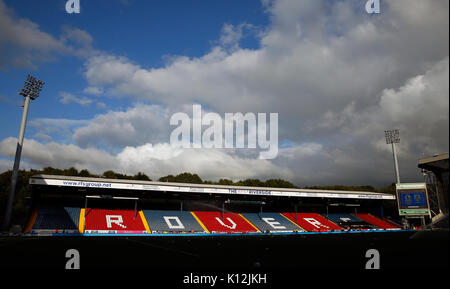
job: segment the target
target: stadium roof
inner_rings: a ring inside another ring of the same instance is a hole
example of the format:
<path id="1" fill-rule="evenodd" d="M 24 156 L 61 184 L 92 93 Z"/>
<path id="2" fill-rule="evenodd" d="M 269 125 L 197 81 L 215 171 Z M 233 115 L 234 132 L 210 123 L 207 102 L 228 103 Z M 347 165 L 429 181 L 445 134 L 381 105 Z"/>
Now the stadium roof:
<path id="1" fill-rule="evenodd" d="M 217 185 L 201 184 L 183 183 L 163 182 L 147 181 L 120 179 L 92 178 L 54 175 L 33 175 L 28 182 L 32 185 L 43 185 L 63 187 L 73 187 L 111 189 L 133 190 L 187 193 L 198 193 L 217 194 L 240 195 L 274 196 L 291 197 L 308 197 L 331 198 L 366 199 L 380 199 L 395 200 L 395 195 L 374 192 L 356 191 L 327 190 L 313 189 L 298 189 L 282 188 L 260 187 Z"/>
<path id="2" fill-rule="evenodd" d="M 443 154 L 439 154 L 432 157 L 425 158 L 421 159 L 418 161 L 418 165 L 420 168 L 429 169 L 433 169 L 433 168 L 437 169 L 446 170 L 448 171 L 449 167 L 449 153 L 445 153 Z"/>

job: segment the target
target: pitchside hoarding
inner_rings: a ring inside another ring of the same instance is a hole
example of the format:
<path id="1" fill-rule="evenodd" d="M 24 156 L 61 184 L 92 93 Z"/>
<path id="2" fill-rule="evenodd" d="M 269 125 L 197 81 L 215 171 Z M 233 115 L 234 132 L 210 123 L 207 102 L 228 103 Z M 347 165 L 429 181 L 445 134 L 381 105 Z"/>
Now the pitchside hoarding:
<path id="1" fill-rule="evenodd" d="M 429 207 L 426 183 L 403 183 L 399 184 L 396 184 L 396 189 L 399 212 L 399 216 L 418 216 L 429 215 L 430 211 Z"/>

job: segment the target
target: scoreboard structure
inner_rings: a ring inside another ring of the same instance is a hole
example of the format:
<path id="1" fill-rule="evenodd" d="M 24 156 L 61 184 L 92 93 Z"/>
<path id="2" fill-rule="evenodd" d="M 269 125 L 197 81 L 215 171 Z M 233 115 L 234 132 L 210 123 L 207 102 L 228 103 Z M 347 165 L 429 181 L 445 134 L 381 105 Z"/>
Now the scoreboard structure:
<path id="1" fill-rule="evenodd" d="M 415 216 L 419 217 L 421 216 L 430 215 L 430 211 L 428 199 L 427 188 L 426 183 L 402 183 L 396 184 L 397 202 L 398 202 L 399 214 L 401 216 Z"/>

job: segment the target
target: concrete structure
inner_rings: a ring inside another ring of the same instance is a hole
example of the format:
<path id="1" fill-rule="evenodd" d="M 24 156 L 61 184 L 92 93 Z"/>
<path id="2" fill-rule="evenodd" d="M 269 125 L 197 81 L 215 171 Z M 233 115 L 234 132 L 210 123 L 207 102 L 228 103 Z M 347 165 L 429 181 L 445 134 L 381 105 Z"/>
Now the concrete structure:
<path id="1" fill-rule="evenodd" d="M 425 170 L 433 173 L 436 182 L 439 205 L 440 214 L 439 214 L 433 218 L 433 222 L 441 221 L 446 222 L 448 229 L 448 217 L 449 207 L 448 203 L 449 191 L 448 184 L 449 186 L 449 153 L 443 153 L 445 154 L 434 155 L 436 156 L 420 159 L 418 162 L 418 167 Z"/>

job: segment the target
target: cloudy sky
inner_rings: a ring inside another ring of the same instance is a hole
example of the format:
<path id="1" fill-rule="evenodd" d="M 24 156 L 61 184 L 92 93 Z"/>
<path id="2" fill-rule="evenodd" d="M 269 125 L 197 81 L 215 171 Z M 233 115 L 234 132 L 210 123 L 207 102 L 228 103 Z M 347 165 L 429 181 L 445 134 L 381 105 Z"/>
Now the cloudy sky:
<path id="1" fill-rule="evenodd" d="M 398 147 L 401 181 L 423 181 L 416 164 L 419 158 L 449 151 L 449 0 L 382 0 L 379 14 L 366 14 L 364 0 L 321 1 L 315 0 L 244 1 L 234 0 L 201 1 L 81 0 L 81 14 L 67 14 L 64 1 L 0 0 L 0 171 L 11 169 L 20 125 L 22 96 L 17 95 L 28 73 L 46 82 L 40 98 L 31 104 L 21 165 L 24 169 L 50 166 L 62 168 L 73 167 L 99 173 L 109 169 L 128 174 L 144 172 L 153 179 L 186 171 L 198 174 L 204 179 L 284 178 L 300 186 L 336 184 L 384 186 L 394 181 L 391 147 L 385 144 L 384 129 L 401 129 L 401 142 Z M 179 111 L 192 116 L 192 104 L 201 104 L 204 112 L 227 113 L 278 113 L 278 156 L 264 161 L 251 149 L 185 149 L 172 147 L 169 142 L 174 126 L 170 126 L 170 116 Z"/>

